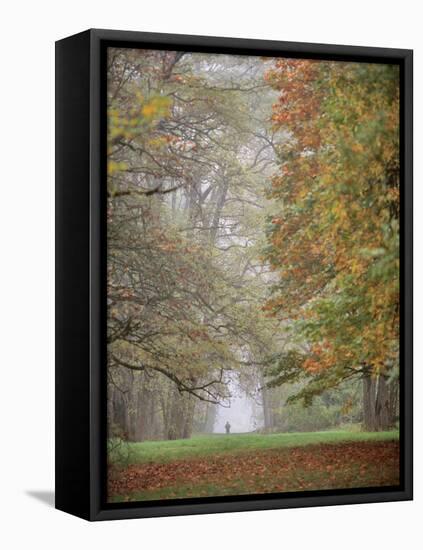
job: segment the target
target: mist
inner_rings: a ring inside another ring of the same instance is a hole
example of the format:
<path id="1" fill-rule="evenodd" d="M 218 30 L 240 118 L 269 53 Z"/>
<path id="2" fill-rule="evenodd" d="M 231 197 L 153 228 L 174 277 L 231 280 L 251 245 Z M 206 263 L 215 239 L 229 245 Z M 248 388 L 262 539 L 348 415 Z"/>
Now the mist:
<path id="1" fill-rule="evenodd" d="M 261 405 L 257 403 L 254 399 L 239 387 L 233 380 L 229 385 L 232 396 L 228 401 L 228 406 L 218 405 L 216 420 L 213 429 L 213 433 L 225 433 L 225 425 L 228 421 L 230 425 L 230 433 L 243 433 L 252 432 L 263 427 L 263 410 Z"/>

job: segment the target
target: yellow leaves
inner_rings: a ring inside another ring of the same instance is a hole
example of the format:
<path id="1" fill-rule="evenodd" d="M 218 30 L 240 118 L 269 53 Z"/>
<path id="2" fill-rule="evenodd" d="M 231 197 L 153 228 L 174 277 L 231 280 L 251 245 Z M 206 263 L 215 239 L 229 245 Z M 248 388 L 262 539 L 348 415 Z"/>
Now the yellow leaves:
<path id="1" fill-rule="evenodd" d="M 140 94 L 135 94 L 139 103 L 126 110 L 116 108 L 112 106 L 108 111 L 108 126 L 109 142 L 117 141 L 120 139 L 132 140 L 144 134 L 147 127 L 151 127 L 159 120 L 168 117 L 170 112 L 171 100 L 169 97 L 161 96 L 153 96 L 147 100 Z"/>
<path id="2" fill-rule="evenodd" d="M 111 176 L 118 172 L 125 171 L 128 167 L 127 163 L 123 162 L 117 162 L 112 160 L 108 160 L 107 167 L 107 172 L 109 176 Z"/>
<path id="3" fill-rule="evenodd" d="M 155 118 L 160 118 L 165 117 L 169 114 L 170 102 L 171 104 L 170 98 L 162 96 L 156 96 L 151 99 L 143 105 L 141 109 L 141 113 L 146 119 L 150 121 Z"/>
<path id="4" fill-rule="evenodd" d="M 359 143 L 360 142 L 356 142 L 351 145 L 351 150 L 355 153 L 361 153 L 364 151 L 364 147 L 363 144 Z"/>
<path id="5" fill-rule="evenodd" d="M 363 261 L 362 259 L 355 257 L 353 258 L 352 258 L 349 264 L 350 270 L 350 272 L 354 275 L 359 276 L 365 272 L 367 266 L 366 265 Z"/>
<path id="6" fill-rule="evenodd" d="M 148 118 L 152 118 L 155 114 L 157 111 L 157 109 L 155 105 L 150 103 L 142 107 L 141 112 L 144 117 Z"/>
<path id="7" fill-rule="evenodd" d="M 351 412 L 352 408 L 353 410 L 354 401 L 352 397 L 349 397 L 344 403 L 341 409 L 341 414 L 345 415 Z"/>
<path id="8" fill-rule="evenodd" d="M 164 147 L 168 144 L 168 139 L 164 136 L 158 136 L 148 140 L 148 145 L 154 149 L 160 149 Z"/>
<path id="9" fill-rule="evenodd" d="M 335 214 L 337 220 L 341 222 L 347 219 L 347 213 L 344 206 L 340 200 L 338 198 L 338 201 L 334 203 L 333 207 L 332 208 L 332 213 Z"/>
<path id="10" fill-rule="evenodd" d="M 143 140 L 144 146 L 147 142 L 151 149 L 159 149 L 166 146 L 168 142 L 168 137 L 159 135 L 154 136 L 151 131 L 158 119 L 162 119 L 168 116 L 171 102 L 170 98 L 161 96 L 155 96 L 146 100 L 142 94 L 136 93 L 136 103 L 134 100 L 134 106 L 129 109 L 118 108 L 112 105 L 108 111 L 108 148 L 107 152 L 109 158 L 107 168 L 107 172 L 109 176 L 113 176 L 128 169 L 128 165 L 126 162 L 112 158 L 115 144 L 120 148 L 123 141 Z M 149 140 L 144 136 L 151 136 Z"/>
<path id="11" fill-rule="evenodd" d="M 303 366 L 308 372 L 315 373 L 341 365 L 358 366 L 363 360 L 380 368 L 398 354 L 398 261 L 394 236 L 398 234 L 397 220 L 399 208 L 399 144 L 398 75 L 386 68 L 370 64 L 317 63 L 295 60 L 280 60 L 267 79 L 281 92 L 280 99 L 274 106 L 274 125 L 291 133 L 292 138 L 285 148 L 286 158 L 278 176 L 273 179 L 271 196 L 280 206 L 280 213 L 271 222 L 276 226 L 270 236 L 272 248 L 269 258 L 274 270 L 279 272 L 281 290 L 268 303 L 268 309 L 279 317 L 289 315 L 290 319 L 301 319 L 306 340 L 316 342 Z"/>

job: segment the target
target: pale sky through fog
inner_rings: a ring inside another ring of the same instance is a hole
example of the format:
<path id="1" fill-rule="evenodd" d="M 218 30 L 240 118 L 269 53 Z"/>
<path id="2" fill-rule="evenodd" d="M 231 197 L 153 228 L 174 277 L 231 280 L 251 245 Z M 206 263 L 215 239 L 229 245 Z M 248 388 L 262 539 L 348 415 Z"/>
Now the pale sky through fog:
<path id="1" fill-rule="evenodd" d="M 254 407 L 257 409 L 257 407 L 251 398 L 244 393 L 241 393 L 233 381 L 233 396 L 230 401 L 230 407 L 226 408 L 218 405 L 218 412 L 215 424 L 213 429 L 214 433 L 225 433 L 225 425 L 228 420 L 231 427 L 231 433 L 243 433 L 253 431 L 259 427 L 260 421 L 256 418 L 257 414 L 255 414 Z"/>

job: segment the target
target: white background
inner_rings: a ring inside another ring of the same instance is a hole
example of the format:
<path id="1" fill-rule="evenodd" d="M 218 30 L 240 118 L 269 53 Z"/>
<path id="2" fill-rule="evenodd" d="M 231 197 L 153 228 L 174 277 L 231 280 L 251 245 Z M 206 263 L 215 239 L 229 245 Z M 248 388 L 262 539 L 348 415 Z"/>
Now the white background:
<path id="1" fill-rule="evenodd" d="M 420 280 L 422 263 L 421 244 L 423 240 L 421 166 L 422 138 L 421 127 L 423 95 L 422 82 L 422 22 L 417 1 L 359 0 L 352 2 L 313 0 L 308 1 L 258 0 L 173 0 L 75 0 L 50 2 L 43 0 L 2 2 L 1 12 L 0 121 L 0 283 L 1 338 L 0 355 L 0 544 L 4 549 L 25 548 L 102 548 L 206 548 L 249 548 L 378 549 L 421 548 L 423 515 L 422 400 L 418 398 L 422 379 L 420 366 L 421 352 L 420 340 L 423 308 Z M 44 499 L 51 500 L 54 476 L 54 207 L 54 41 L 90 27 L 253 38 L 408 48 L 415 49 L 415 162 L 416 322 L 415 384 L 416 388 L 415 502 L 411 502 L 142 520 L 132 520 L 91 524 L 57 511 L 33 495 L 40 492 Z"/>

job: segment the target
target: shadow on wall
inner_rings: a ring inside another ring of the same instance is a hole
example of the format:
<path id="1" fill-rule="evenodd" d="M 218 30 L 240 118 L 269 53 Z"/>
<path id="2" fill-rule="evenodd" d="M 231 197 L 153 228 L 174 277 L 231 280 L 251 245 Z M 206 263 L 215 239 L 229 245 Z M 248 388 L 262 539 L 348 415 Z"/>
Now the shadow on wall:
<path id="1" fill-rule="evenodd" d="M 51 490 L 52 491 L 42 491 L 28 490 L 30 491 L 26 491 L 26 495 L 31 497 L 37 500 L 50 507 L 54 507 L 55 503 L 55 492 Z"/>

